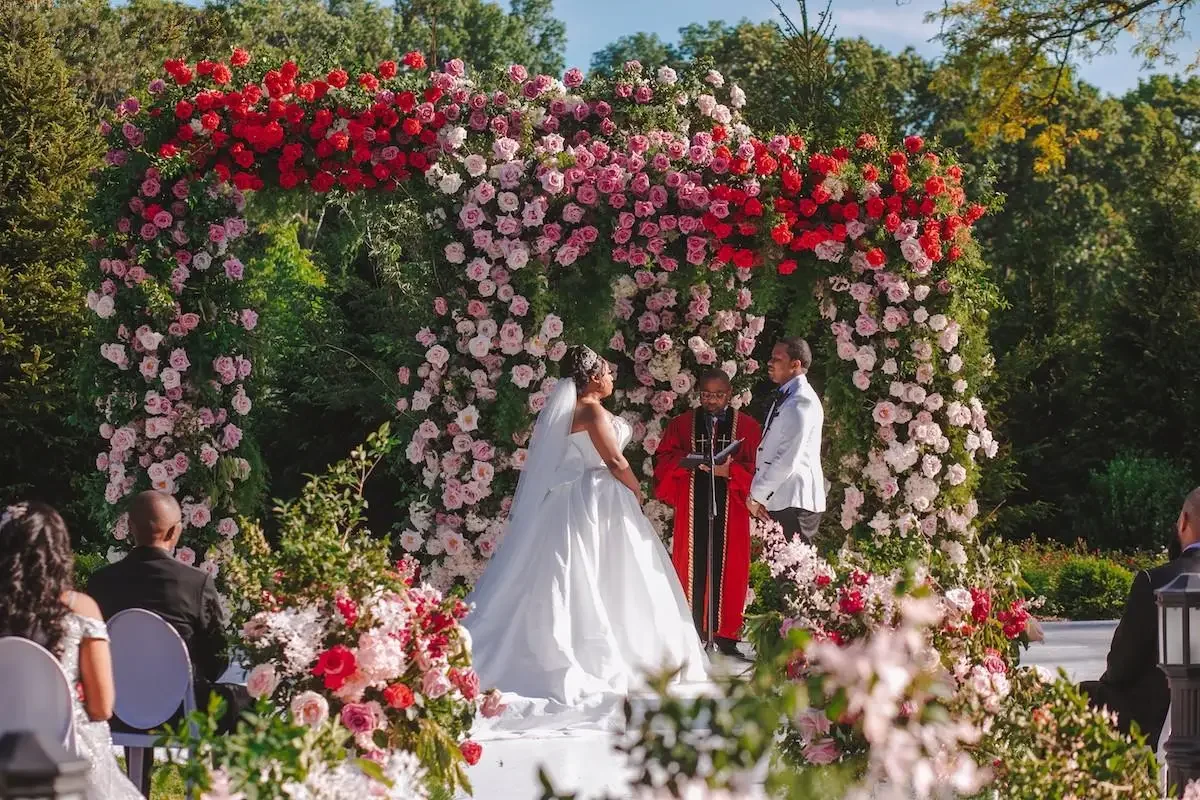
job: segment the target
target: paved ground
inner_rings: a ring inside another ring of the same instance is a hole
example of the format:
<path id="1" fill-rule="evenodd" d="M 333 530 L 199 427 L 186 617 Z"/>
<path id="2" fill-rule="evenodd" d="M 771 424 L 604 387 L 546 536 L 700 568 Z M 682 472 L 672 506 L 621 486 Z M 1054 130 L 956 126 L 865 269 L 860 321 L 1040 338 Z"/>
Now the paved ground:
<path id="1" fill-rule="evenodd" d="M 582 800 L 608 794 L 614 797 L 626 797 L 624 761 L 608 747 L 611 740 L 607 734 L 589 731 L 566 736 L 496 740 L 485 743 L 483 759 L 469 772 L 477 800 L 536 800 L 542 796 L 537 774 L 539 765 L 545 766 L 558 789 L 579 792 Z M 1051 669 L 1064 668 L 1071 679 L 1077 681 L 1098 678 L 1104 669 L 1104 661 L 1116 622 L 1083 622 L 1079 623 L 1044 623 L 1046 642 L 1033 646 L 1023 659 L 1024 663 L 1041 665 Z"/>
<path id="2" fill-rule="evenodd" d="M 1037 664 L 1053 669 L 1064 668 L 1071 679 L 1076 682 L 1099 678 L 1105 668 L 1105 661 L 1112 636 L 1116 626 L 1116 621 L 1098 621 L 1090 622 L 1042 623 L 1046 634 L 1044 643 L 1035 643 L 1023 657 L 1022 662 L 1028 664 Z"/>

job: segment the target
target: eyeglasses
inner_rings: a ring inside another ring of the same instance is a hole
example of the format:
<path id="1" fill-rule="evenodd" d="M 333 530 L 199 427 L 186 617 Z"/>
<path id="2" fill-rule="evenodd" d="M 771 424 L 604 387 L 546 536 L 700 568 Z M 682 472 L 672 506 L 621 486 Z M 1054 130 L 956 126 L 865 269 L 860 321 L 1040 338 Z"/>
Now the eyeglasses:
<path id="1" fill-rule="evenodd" d="M 713 392 L 701 391 L 698 395 L 702 401 L 717 401 L 727 399 L 730 393 L 726 391 Z"/>

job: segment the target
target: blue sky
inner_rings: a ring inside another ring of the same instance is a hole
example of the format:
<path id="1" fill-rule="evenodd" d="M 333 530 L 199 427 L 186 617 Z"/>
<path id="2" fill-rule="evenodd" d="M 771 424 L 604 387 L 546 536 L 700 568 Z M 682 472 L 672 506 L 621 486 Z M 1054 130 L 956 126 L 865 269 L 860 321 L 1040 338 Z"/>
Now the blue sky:
<path id="1" fill-rule="evenodd" d="M 555 13 L 567 26 L 567 65 L 587 68 L 592 54 L 620 36 L 641 31 L 656 33 L 667 42 L 675 41 L 678 29 L 690 23 L 720 19 L 732 23 L 744 18 L 754 21 L 777 19 L 777 11 L 769 0 L 587 0 L 554 0 Z M 862 37 L 889 50 L 898 51 L 911 45 L 924 55 L 934 57 L 940 53 L 940 46 L 929 41 L 937 33 L 936 26 L 923 22 L 925 12 L 941 5 L 941 0 L 833 0 L 833 13 L 838 35 Z M 1137 85 L 1141 61 L 1129 55 L 1126 46 L 1120 53 L 1101 57 L 1079 65 L 1080 74 L 1085 80 L 1117 95 Z M 1194 39 L 1179 46 L 1180 70 L 1195 57 L 1196 47 Z M 1200 11 L 1189 14 L 1195 22 L 1189 27 L 1195 38 L 1200 32 L 1200 15 Z M 789 13 L 798 7 L 793 0 L 782 0 L 781 4 Z M 823 0 L 810 2 L 810 9 L 824 8 Z"/>

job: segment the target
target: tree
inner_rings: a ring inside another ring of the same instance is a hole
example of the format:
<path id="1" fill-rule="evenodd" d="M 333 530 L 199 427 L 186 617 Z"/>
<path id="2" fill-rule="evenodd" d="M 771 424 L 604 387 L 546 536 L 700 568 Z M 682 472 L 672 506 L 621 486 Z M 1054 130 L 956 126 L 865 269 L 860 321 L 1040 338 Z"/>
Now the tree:
<path id="1" fill-rule="evenodd" d="M 1072 65 L 1116 50 L 1120 34 L 1134 35 L 1133 53 L 1142 57 L 1147 66 L 1178 63 L 1174 46 L 1187 37 L 1188 12 L 1196 0 L 1128 0 L 1120 3 L 1107 0 L 952 0 L 928 17 L 942 24 L 939 38 L 947 48 L 946 64 L 953 71 L 970 76 L 973 88 L 969 110 L 973 122 L 972 133 L 977 143 L 998 137 L 1011 141 L 1033 135 L 1039 155 L 1033 166 L 1041 172 L 1064 167 L 1066 150 L 1080 142 L 1082 133 L 1051 124 L 1047 113 L 1073 85 Z M 1200 55 L 1188 67 L 1200 66 Z"/>
<path id="2" fill-rule="evenodd" d="M 0 0 L 0 140 L 5 144 L 0 150 L 0 443 L 0 482 L 6 495 L 36 495 L 62 508 L 72 505 L 71 474 L 91 469 L 90 459 L 67 420 L 76 406 L 71 364 L 86 327 L 81 271 L 87 236 L 82 218 L 89 169 L 97 163 L 98 143 L 86 108 L 76 99 L 67 70 L 56 52 L 44 20 L 22 0 Z"/>

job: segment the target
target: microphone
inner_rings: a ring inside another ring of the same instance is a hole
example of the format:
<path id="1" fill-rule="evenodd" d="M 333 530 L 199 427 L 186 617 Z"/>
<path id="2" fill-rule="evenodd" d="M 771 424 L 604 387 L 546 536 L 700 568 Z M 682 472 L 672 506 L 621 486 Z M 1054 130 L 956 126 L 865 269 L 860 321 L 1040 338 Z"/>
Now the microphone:
<path id="1" fill-rule="evenodd" d="M 709 439 L 710 451 L 715 455 L 715 444 L 718 426 L 718 417 L 714 414 L 710 414 L 709 418 L 710 434 Z"/>

